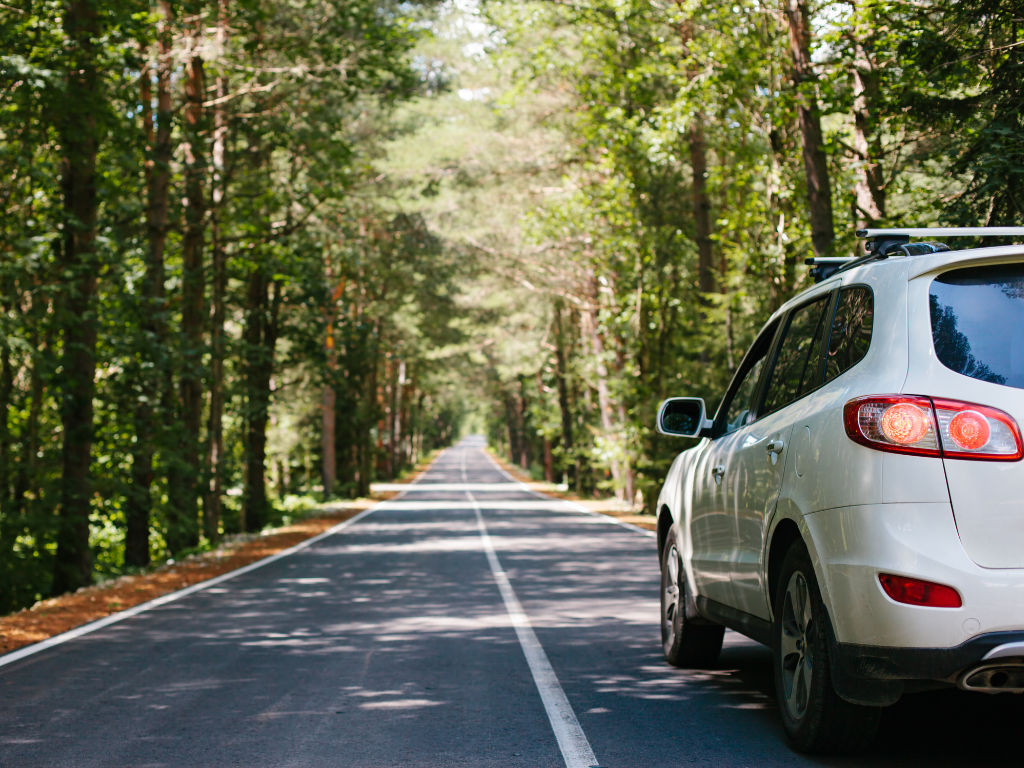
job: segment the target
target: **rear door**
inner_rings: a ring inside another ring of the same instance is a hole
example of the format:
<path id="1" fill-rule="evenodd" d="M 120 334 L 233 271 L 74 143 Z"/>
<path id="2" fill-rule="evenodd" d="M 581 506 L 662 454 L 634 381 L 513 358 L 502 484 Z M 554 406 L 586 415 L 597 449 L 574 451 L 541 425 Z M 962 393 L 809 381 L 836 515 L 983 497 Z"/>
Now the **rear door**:
<path id="1" fill-rule="evenodd" d="M 912 279 L 909 289 L 911 365 L 904 393 L 928 395 L 996 408 L 1010 415 L 1018 425 L 1024 423 L 1024 264 L 1018 260 L 965 265 L 952 264 Z M 966 553 L 979 565 L 990 568 L 1024 568 L 1024 461 L 996 461 L 949 457 L 957 454 L 948 418 L 940 420 L 940 437 L 947 452 L 943 462 L 955 521 Z M 992 423 L 990 442 L 999 438 L 999 426 Z"/>

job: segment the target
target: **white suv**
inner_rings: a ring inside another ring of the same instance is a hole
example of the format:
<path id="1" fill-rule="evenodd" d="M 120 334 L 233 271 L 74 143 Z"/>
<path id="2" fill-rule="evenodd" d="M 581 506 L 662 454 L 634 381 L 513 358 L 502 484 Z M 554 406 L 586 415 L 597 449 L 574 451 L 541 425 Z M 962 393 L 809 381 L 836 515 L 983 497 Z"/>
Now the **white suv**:
<path id="1" fill-rule="evenodd" d="M 666 659 L 677 667 L 714 664 L 727 626 L 773 648 L 777 693 L 785 729 L 796 748 L 810 752 L 852 751 L 871 743 L 882 707 L 893 704 L 904 692 L 948 685 L 985 692 L 1024 691 L 1024 450 L 1017 420 L 1024 418 L 1024 245 L 953 251 L 934 243 L 909 243 L 910 236 L 1024 233 L 1024 228 L 998 230 L 868 230 L 867 257 L 813 261 L 820 283 L 790 301 L 772 316 L 742 361 L 712 421 L 699 398 L 674 398 L 662 404 L 658 417 L 659 432 L 704 439 L 675 458 L 658 500 L 658 542 L 662 568 L 662 638 Z"/>

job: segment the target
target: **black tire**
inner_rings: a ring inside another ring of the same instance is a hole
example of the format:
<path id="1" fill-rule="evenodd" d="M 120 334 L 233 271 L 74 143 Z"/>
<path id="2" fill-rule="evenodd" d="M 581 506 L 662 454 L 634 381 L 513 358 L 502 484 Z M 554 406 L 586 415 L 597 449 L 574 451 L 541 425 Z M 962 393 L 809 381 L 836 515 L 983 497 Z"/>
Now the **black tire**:
<path id="1" fill-rule="evenodd" d="M 678 530 L 673 527 L 669 533 L 662 558 L 661 599 L 661 630 L 664 655 L 669 664 L 683 668 L 705 668 L 714 665 L 720 655 L 725 628 L 710 622 L 698 616 L 683 568 Z"/>
<path id="2" fill-rule="evenodd" d="M 827 615 L 807 549 L 801 540 L 791 545 L 784 559 L 774 601 L 773 649 L 776 691 L 785 730 L 794 748 L 801 752 L 813 754 L 846 754 L 862 751 L 871 744 L 879 723 L 881 708 L 852 704 L 838 697 L 831 684 Z"/>

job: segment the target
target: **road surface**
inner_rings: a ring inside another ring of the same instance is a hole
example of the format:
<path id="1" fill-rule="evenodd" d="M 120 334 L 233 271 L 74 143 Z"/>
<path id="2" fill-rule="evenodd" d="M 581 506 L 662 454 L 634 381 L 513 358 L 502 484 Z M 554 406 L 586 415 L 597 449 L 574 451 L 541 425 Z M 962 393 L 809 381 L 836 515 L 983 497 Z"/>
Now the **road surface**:
<path id="1" fill-rule="evenodd" d="M 658 574 L 653 537 L 532 492 L 503 474 L 470 439 L 445 452 L 413 488 L 344 529 L 288 557 L 0 668 L 0 766 L 187 766 L 500 767 L 797 766 L 1015 765 L 1023 762 L 1018 737 L 1023 699 L 946 691 L 908 696 L 885 713 L 879 738 L 870 753 L 855 758 L 810 760 L 788 750 L 777 718 L 769 650 L 730 632 L 718 667 L 704 672 L 672 670 L 661 659 L 658 634 Z"/>

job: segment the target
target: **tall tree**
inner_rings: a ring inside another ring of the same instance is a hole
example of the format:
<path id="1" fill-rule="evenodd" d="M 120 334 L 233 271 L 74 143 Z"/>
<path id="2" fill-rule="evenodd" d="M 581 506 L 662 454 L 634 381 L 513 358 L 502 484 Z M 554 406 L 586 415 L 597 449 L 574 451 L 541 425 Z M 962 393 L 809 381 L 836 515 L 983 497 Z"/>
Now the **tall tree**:
<path id="1" fill-rule="evenodd" d="M 97 46 L 103 31 L 97 6 L 92 0 L 71 0 L 64 7 L 64 31 L 66 35 L 66 78 L 58 125 L 63 149 L 61 186 L 64 199 L 64 234 L 60 265 L 64 278 L 60 309 L 63 332 L 62 388 L 63 458 L 60 521 L 52 588 L 55 595 L 92 582 L 92 557 L 89 545 L 89 520 L 91 495 L 91 453 L 93 442 L 93 399 L 96 364 L 95 357 L 97 336 L 95 298 L 99 261 L 96 249 L 96 232 L 98 205 L 96 167 L 104 105 Z"/>
<path id="2" fill-rule="evenodd" d="M 815 255 L 824 256 L 832 253 L 835 237 L 832 202 L 832 192 L 821 122 L 820 108 L 816 90 L 817 78 L 811 56 L 812 28 L 807 0 L 785 0 L 785 14 L 787 19 L 793 84 L 796 93 L 798 121 L 803 143 L 803 160 L 807 186 L 808 210 L 811 227 L 811 238 Z"/>

